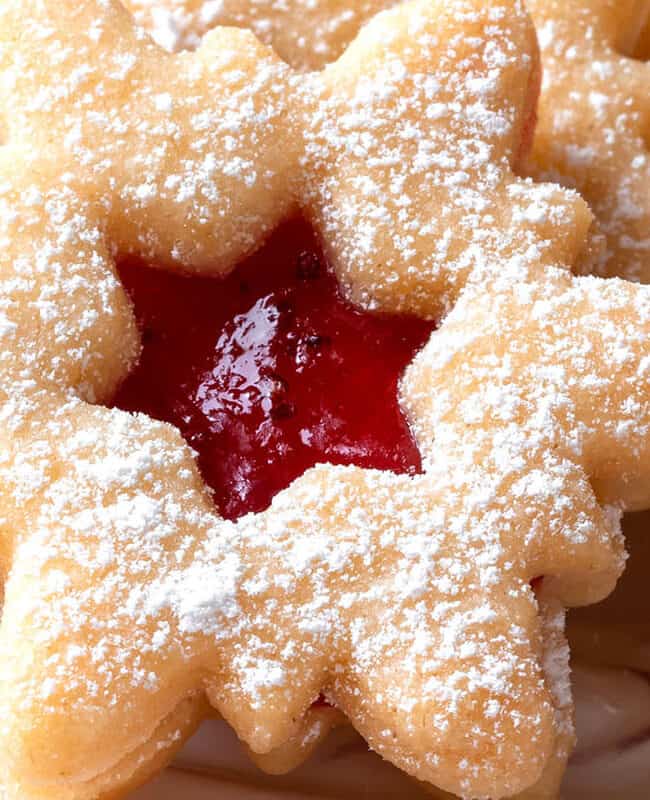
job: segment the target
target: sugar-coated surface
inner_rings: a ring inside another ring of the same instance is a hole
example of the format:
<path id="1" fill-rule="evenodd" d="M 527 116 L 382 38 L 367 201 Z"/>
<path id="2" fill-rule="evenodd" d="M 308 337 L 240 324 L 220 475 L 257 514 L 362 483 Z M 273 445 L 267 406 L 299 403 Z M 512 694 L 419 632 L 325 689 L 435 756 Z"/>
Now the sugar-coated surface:
<path id="1" fill-rule="evenodd" d="M 7 142 L 0 150 L 0 548 L 6 572 L 0 639 L 0 779 L 7 800 L 88 800 L 132 785 L 161 766 L 208 712 L 208 700 L 254 751 L 267 754 L 313 735 L 311 704 L 321 691 L 342 710 L 376 750 L 411 774 L 467 798 L 512 796 L 538 782 L 536 793 L 553 791 L 572 740 L 561 610 L 556 605 L 591 602 L 609 592 L 622 568 L 619 510 L 650 505 L 650 288 L 571 275 L 592 218 L 576 194 L 516 177 L 530 136 L 539 73 L 532 26 L 518 0 L 414 0 L 375 18 L 337 62 L 321 73 L 300 77 L 244 31 L 215 30 L 195 53 L 172 57 L 156 47 L 112 0 L 5 0 L 0 5 L 0 102 Z M 444 320 L 404 374 L 400 397 L 423 459 L 421 476 L 322 464 L 278 494 L 268 510 L 232 523 L 217 516 L 192 455 L 176 429 L 148 418 L 103 407 L 138 356 L 139 343 L 132 309 L 114 274 L 114 259 L 132 255 L 174 269 L 224 275 L 299 207 L 314 225 L 347 297 L 362 307 Z M 536 598 L 528 583 L 541 574 L 549 600 Z"/>
<path id="2" fill-rule="evenodd" d="M 594 211 L 599 224 L 588 265 L 602 274 L 650 283 L 650 158 L 647 151 L 650 138 L 650 64 L 650 0 L 531 0 L 527 4 L 536 24 L 542 53 L 544 77 L 532 169 L 535 178 L 555 181 L 579 190 Z M 273 45 L 285 60 L 299 69 L 318 68 L 337 58 L 363 24 L 381 9 L 396 5 L 398 0 L 368 0 L 354 3 L 346 0 L 234 0 L 127 0 L 126 4 L 163 47 L 173 50 L 197 47 L 203 35 L 219 23 L 251 28 L 261 39 Z"/>
<path id="3" fill-rule="evenodd" d="M 197 48 L 204 34 L 218 25 L 236 26 L 250 29 L 264 42 L 272 45 L 283 59 L 299 70 L 317 69 L 336 59 L 358 32 L 360 26 L 376 13 L 397 4 L 398 0 L 291 0 L 126 0 L 125 5 L 133 11 L 136 20 L 150 31 L 156 42 L 169 51 Z"/>
<path id="4" fill-rule="evenodd" d="M 347 464 L 414 474 L 420 470 L 420 456 L 398 402 L 397 384 L 402 372 L 431 333 L 432 325 L 416 318 L 364 313 L 345 302 L 308 226 L 299 221 L 285 224 L 262 249 L 223 280 L 172 275 L 132 262 L 121 265 L 120 275 L 133 300 L 144 346 L 139 362 L 112 402 L 118 408 L 145 413 L 176 425 L 197 454 L 202 475 L 213 491 L 220 513 L 230 519 L 267 508 L 273 496 L 316 463 Z"/>
<path id="5" fill-rule="evenodd" d="M 533 155 L 533 173 L 539 178 L 554 180 L 578 189 L 588 201 L 598 221 L 602 240 L 596 267 L 600 274 L 650 283 L 650 131 L 650 0 L 531 0 L 527 3 L 538 29 L 544 67 L 544 80 L 539 112 L 539 122 Z"/>

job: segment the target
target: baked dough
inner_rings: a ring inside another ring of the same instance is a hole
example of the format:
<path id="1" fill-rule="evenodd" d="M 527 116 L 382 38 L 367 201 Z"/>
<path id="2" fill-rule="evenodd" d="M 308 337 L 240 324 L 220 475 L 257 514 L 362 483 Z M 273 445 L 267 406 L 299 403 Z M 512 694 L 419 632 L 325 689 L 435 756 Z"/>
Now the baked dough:
<path id="1" fill-rule="evenodd" d="M 559 771 L 570 741 L 560 605 L 592 602 L 610 592 L 623 565 L 619 511 L 650 503 L 650 288 L 570 274 L 584 246 L 592 215 L 577 194 L 515 176 L 532 129 L 539 70 L 532 25 L 518 0 L 414 0 L 374 18 L 340 59 L 321 73 L 300 76 L 243 30 L 216 29 L 195 53 L 172 57 L 153 44 L 114 0 L 6 0 L 0 7 L 0 97 L 8 139 L 0 151 L 0 507 L 5 599 L 0 627 L 0 777 L 7 800 L 86 800 L 118 796 L 161 766 L 195 728 L 210 701 L 255 753 L 267 754 L 305 732 L 306 713 L 321 691 L 345 714 L 373 748 L 413 776 L 465 797 L 508 797 Z M 406 373 L 400 393 L 423 456 L 424 473 L 415 477 L 321 464 L 275 498 L 269 511 L 231 523 L 218 518 L 188 448 L 171 426 L 102 407 L 138 355 L 138 338 L 129 304 L 114 275 L 113 259 L 133 253 L 169 268 L 222 275 L 298 208 L 314 223 L 346 294 L 364 308 L 414 313 L 443 321 Z M 539 598 L 530 582 L 544 575 Z"/>
<path id="2" fill-rule="evenodd" d="M 549 179 L 577 189 L 590 204 L 604 237 L 604 245 L 594 267 L 601 274 L 650 283 L 650 158 L 647 151 L 650 138 L 650 65 L 647 61 L 650 38 L 643 26 L 650 24 L 650 2 L 646 0 L 531 0 L 527 3 L 536 24 L 542 51 L 545 79 L 539 107 L 539 120 L 532 157 L 532 174 L 538 179 Z"/>
<path id="3" fill-rule="evenodd" d="M 295 68 L 304 71 L 319 69 L 339 57 L 358 32 L 359 28 L 375 14 L 397 4 L 398 0 L 311 0 L 306 3 L 302 0 L 183 0 L 127 0 L 125 4 L 133 13 L 137 21 L 150 31 L 160 45 L 170 51 L 197 48 L 205 34 L 216 26 L 235 26 L 252 30 L 260 40 L 272 46 L 281 57 Z"/>

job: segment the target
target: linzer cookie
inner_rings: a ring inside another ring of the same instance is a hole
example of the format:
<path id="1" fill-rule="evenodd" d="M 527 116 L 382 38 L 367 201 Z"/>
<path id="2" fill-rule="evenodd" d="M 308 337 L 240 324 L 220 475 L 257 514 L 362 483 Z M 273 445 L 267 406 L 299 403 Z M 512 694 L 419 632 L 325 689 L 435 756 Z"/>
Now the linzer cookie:
<path id="1" fill-rule="evenodd" d="M 646 0 L 572 0 L 568 3 L 551 0 L 531 0 L 527 5 L 534 18 L 542 50 L 545 77 L 539 112 L 540 119 L 532 159 L 532 174 L 539 179 L 551 180 L 579 190 L 589 203 L 600 224 L 579 268 L 593 270 L 604 276 L 617 276 L 644 282 L 650 281 L 650 240 L 647 234 L 650 222 L 647 145 L 650 124 L 645 108 L 650 86 L 650 67 L 646 64 L 650 50 L 650 3 Z M 204 0 L 127 0 L 137 18 L 163 46 L 171 50 L 197 46 L 205 32 L 219 23 L 251 28 L 289 63 L 300 69 L 318 69 L 338 56 L 358 30 L 374 13 L 396 4 L 396 0 L 355 3 L 338 0 L 317 0 L 306 7 L 296 0 L 280 3 L 243 0 L 215 3 Z"/>
<path id="2" fill-rule="evenodd" d="M 599 274 L 618 276 L 637 281 L 650 282 L 650 159 L 647 154 L 650 131 L 650 64 L 646 61 L 650 50 L 650 2 L 642 0 L 532 0 L 528 4 L 538 30 L 544 69 L 544 84 L 540 100 L 539 120 L 533 153 L 534 174 L 578 189 L 591 206 L 604 236 L 604 246 L 595 266 Z"/>
<path id="3" fill-rule="evenodd" d="M 595 601 L 610 592 L 623 566 L 620 511 L 650 504 L 650 288 L 571 275 L 592 223 L 586 204 L 574 193 L 516 176 L 531 140 L 539 70 L 533 26 L 517 1 L 408 2 L 374 18 L 339 59 L 320 73 L 298 75 L 247 31 L 219 28 L 207 35 L 196 52 L 173 57 L 151 42 L 117 1 L 6 1 L 0 7 L 0 100 L 7 137 L 0 151 L 1 518 L 5 577 L 0 642 L 0 779 L 7 800 L 89 800 L 123 793 L 162 767 L 205 716 L 218 710 L 252 751 L 263 756 L 304 740 L 323 699 L 343 713 L 376 751 L 416 778 L 463 797 L 548 796 L 555 786 L 572 739 L 562 607 Z M 268 509 L 233 520 L 220 517 L 188 445 L 172 425 L 110 407 L 142 346 L 131 303 L 116 276 L 116 260 L 141 259 L 173 273 L 223 276 L 261 245 L 280 223 L 299 213 L 313 226 L 345 298 L 359 310 L 423 317 L 440 326 L 405 371 L 398 394 L 420 452 L 420 468 L 398 472 L 327 463 L 311 468 L 275 497 Z"/>

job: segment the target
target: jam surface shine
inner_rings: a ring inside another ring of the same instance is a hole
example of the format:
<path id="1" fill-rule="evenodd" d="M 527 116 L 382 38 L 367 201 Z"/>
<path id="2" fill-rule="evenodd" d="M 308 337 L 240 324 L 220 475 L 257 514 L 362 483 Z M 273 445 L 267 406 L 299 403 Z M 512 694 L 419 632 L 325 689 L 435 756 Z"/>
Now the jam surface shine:
<path id="1" fill-rule="evenodd" d="M 226 278 L 188 277 L 164 272 L 131 260 L 120 265 L 120 276 L 134 303 L 143 342 L 142 357 L 113 400 L 114 407 L 141 412 L 175 425 L 198 454 L 199 467 L 223 516 L 231 519 L 267 508 L 273 496 L 316 463 L 349 464 L 403 473 L 420 471 L 420 456 L 398 401 L 398 382 L 402 372 L 431 333 L 433 324 L 418 319 L 365 313 L 346 303 L 309 227 L 302 220 L 284 224 L 261 250 L 241 264 Z"/>

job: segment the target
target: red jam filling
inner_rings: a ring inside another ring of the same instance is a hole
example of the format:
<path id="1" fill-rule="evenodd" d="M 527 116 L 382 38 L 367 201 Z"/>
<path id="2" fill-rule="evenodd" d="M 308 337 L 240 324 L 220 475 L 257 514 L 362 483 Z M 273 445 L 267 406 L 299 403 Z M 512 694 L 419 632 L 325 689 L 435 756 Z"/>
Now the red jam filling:
<path id="1" fill-rule="evenodd" d="M 267 508 L 273 496 L 316 463 L 350 464 L 402 473 L 417 473 L 421 468 L 418 450 L 398 402 L 397 386 L 400 375 L 434 328 L 431 323 L 411 318 L 364 313 L 351 306 L 342 297 L 310 228 L 302 221 L 285 224 L 264 247 L 224 279 L 178 276 L 130 260 L 120 266 L 120 276 L 133 300 L 143 342 L 142 357 L 114 399 L 114 407 L 141 412 L 176 425 L 198 454 L 199 466 L 221 513 L 231 519 Z"/>

